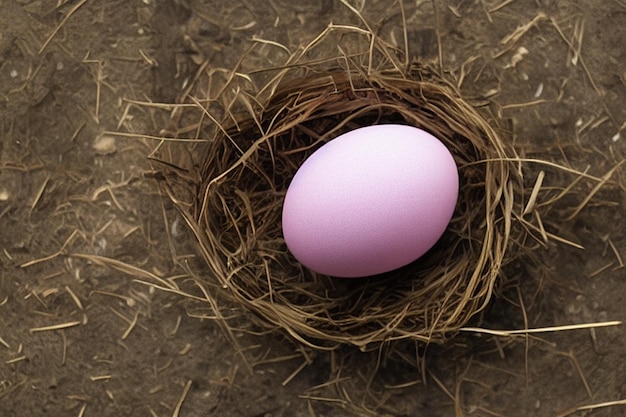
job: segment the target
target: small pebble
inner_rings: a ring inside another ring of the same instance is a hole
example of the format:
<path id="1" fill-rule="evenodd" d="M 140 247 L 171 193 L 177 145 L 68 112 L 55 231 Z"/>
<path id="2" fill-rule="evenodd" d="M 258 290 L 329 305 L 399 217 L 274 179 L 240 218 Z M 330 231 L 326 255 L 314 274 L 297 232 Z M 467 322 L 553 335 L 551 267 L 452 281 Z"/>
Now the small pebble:
<path id="1" fill-rule="evenodd" d="M 101 155 L 113 154 L 116 150 L 115 138 L 108 136 L 100 136 L 94 141 L 93 147 L 96 152 Z"/>

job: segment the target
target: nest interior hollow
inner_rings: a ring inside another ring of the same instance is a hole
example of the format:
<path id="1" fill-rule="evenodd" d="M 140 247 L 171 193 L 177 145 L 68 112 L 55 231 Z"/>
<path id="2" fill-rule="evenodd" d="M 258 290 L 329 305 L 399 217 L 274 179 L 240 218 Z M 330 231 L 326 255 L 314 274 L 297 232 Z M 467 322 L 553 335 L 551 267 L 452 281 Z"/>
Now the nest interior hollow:
<path id="1" fill-rule="evenodd" d="M 510 257 L 507 252 L 515 229 L 512 214 L 522 184 L 510 161 L 511 151 L 501 139 L 498 131 L 438 73 L 426 67 L 413 65 L 405 76 L 392 71 L 374 74 L 339 68 L 284 78 L 258 108 L 228 119 L 219 125 L 213 139 L 198 153 L 194 196 L 184 204 L 175 199 L 194 230 L 209 272 L 204 279 L 215 283 L 221 298 L 245 310 L 264 329 L 281 331 L 303 344 L 318 349 L 332 349 L 344 344 L 353 345 L 365 350 L 393 340 L 406 339 L 428 342 L 443 342 L 484 308 L 492 295 L 502 266 Z M 400 123 L 422 128 L 442 140 L 452 153 L 459 168 L 460 192 L 455 214 L 446 232 L 433 249 L 413 263 L 396 271 L 364 279 L 337 279 L 317 274 L 301 266 L 288 252 L 281 231 L 282 202 L 289 183 L 302 162 L 319 147 L 340 134 L 357 127 L 383 123 Z"/>

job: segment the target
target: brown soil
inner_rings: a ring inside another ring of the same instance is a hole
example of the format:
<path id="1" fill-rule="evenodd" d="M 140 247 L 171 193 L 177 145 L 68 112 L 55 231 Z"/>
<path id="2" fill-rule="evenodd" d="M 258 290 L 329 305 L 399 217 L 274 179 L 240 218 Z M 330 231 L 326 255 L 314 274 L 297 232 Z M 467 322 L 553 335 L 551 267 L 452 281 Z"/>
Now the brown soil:
<path id="1" fill-rule="evenodd" d="M 186 299 L 138 281 L 183 276 L 181 261 L 194 259 L 192 243 L 173 207 L 159 196 L 147 158 L 157 142 L 145 137 L 123 137 L 109 132 L 156 134 L 167 125 L 167 111 L 133 102 L 174 103 L 206 59 L 211 67 L 232 69 L 253 36 L 279 42 L 293 49 L 317 35 L 330 23 L 360 25 L 359 18 L 339 1 L 144 1 L 21 0 L 2 2 L 0 48 L 0 410 L 1 416 L 341 416 L 345 415 L 514 416 L 614 416 L 626 414 L 626 332 L 623 325 L 505 337 L 474 333 L 463 334 L 447 345 L 416 349 L 416 368 L 382 362 L 377 373 L 370 371 L 376 356 L 348 351 L 340 355 L 320 353 L 308 364 L 289 341 L 278 336 L 234 333 L 243 352 L 237 352 L 208 308 L 201 310 Z M 496 102 L 513 128 L 519 156 L 557 161 L 600 178 L 623 160 L 626 148 L 626 4 L 621 0 L 580 2 L 515 0 L 448 2 L 431 2 L 405 2 L 409 48 L 416 58 L 464 76 L 462 91 L 472 99 Z M 504 293 L 474 324 L 483 328 L 516 329 L 626 320 L 626 234 L 624 172 L 621 168 L 575 219 L 544 217 L 546 229 L 583 246 L 584 250 L 553 242 L 536 250 L 533 263 L 508 265 Z M 402 44 L 402 17 L 397 2 L 354 2 L 365 18 L 387 38 Z M 544 186 L 562 186 L 576 178 L 547 170 Z M 530 187 L 542 166 L 531 166 Z M 579 190 L 583 199 L 593 184 Z"/>

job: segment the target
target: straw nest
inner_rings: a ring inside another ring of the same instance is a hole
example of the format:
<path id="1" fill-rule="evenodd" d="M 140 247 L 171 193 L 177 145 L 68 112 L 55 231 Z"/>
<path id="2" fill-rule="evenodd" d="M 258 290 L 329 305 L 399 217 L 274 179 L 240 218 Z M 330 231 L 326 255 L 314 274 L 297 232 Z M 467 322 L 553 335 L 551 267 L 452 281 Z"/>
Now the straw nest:
<path id="1" fill-rule="evenodd" d="M 322 37 L 290 57 L 286 66 L 246 74 L 241 68 L 219 75 L 199 76 L 196 81 L 205 97 L 189 99 L 194 105 L 180 107 L 176 137 L 212 135 L 210 140 L 191 145 L 174 141 L 160 157 L 171 168 L 163 169 L 164 186 L 192 229 L 208 269 L 201 278 L 214 289 L 207 292 L 215 305 L 225 303 L 247 312 L 247 317 L 267 332 L 279 331 L 314 349 L 330 349 L 349 344 L 370 351 L 389 341 L 405 339 L 429 343 L 446 341 L 487 305 L 497 286 L 502 266 L 514 258 L 531 229 L 518 224 L 524 192 L 520 173 L 514 163 L 514 150 L 501 138 L 502 132 L 486 113 L 466 101 L 446 77 L 431 67 L 406 62 L 401 53 L 359 29 L 357 35 L 366 39 L 366 49 L 333 59 L 320 59 L 312 54 Z M 322 144 L 353 128 L 384 123 L 401 123 L 425 129 L 446 143 L 459 166 L 460 194 L 455 213 L 446 233 L 431 251 L 407 267 L 379 276 L 361 279 L 340 279 L 319 275 L 301 266 L 288 252 L 281 231 L 281 207 L 287 187 L 300 164 Z M 223 85 L 216 91 L 217 78 Z"/>

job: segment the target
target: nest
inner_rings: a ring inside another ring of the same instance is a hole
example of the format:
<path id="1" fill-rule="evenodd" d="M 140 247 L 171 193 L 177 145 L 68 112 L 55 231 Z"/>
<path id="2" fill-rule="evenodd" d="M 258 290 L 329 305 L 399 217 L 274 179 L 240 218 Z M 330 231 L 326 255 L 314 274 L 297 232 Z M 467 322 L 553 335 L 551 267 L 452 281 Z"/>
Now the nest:
<path id="1" fill-rule="evenodd" d="M 401 54 L 375 37 L 367 49 L 334 59 L 311 57 L 311 44 L 290 58 L 288 65 L 247 75 L 241 70 L 228 72 L 218 92 L 209 76 L 203 83 L 204 100 L 193 99 L 194 106 L 182 106 L 177 124 L 191 126 L 172 133 L 179 138 L 183 132 L 212 135 L 211 139 L 195 145 L 175 143 L 162 158 L 172 169 L 163 169 L 165 189 L 192 228 L 207 268 L 201 279 L 214 289 L 208 292 L 216 305 L 225 303 L 247 312 L 247 318 L 267 332 L 278 331 L 311 348 L 328 350 L 349 344 L 366 351 L 397 339 L 439 344 L 447 340 L 487 305 L 497 286 L 503 265 L 512 260 L 530 232 L 517 221 L 524 194 L 521 174 L 513 162 L 515 152 L 500 136 L 507 133 L 484 111 L 464 100 L 454 84 L 432 67 L 405 62 Z M 358 127 L 387 123 L 399 123 L 422 128 L 445 142 L 459 166 L 460 192 L 455 214 L 445 234 L 427 254 L 406 267 L 382 275 L 360 279 L 339 279 L 317 274 L 301 266 L 287 250 L 281 231 L 281 207 L 288 185 L 301 163 L 315 150 L 338 135 Z"/>

